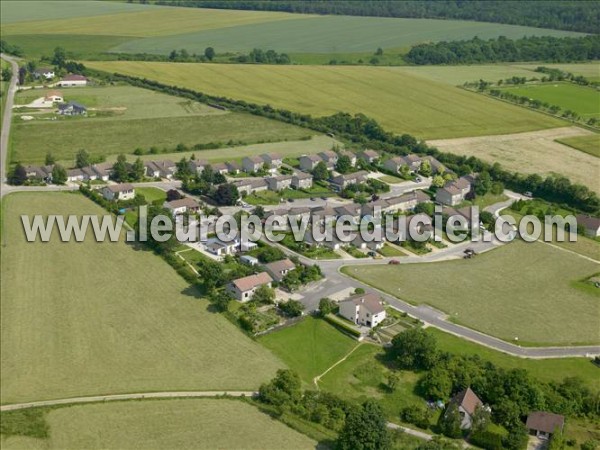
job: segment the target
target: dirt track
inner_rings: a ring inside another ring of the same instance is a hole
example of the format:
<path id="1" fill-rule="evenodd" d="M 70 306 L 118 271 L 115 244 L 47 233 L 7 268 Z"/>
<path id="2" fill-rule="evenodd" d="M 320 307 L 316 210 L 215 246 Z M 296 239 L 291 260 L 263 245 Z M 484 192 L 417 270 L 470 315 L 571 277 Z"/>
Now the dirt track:
<path id="1" fill-rule="evenodd" d="M 600 194 L 600 159 L 554 141 L 557 139 L 592 134 L 592 132 L 585 129 L 573 126 L 539 131 L 505 135 L 500 135 L 453 139 L 431 140 L 426 143 L 443 151 L 461 155 L 475 156 L 489 162 L 499 162 L 505 168 L 524 173 L 534 173 L 545 174 L 556 173 L 566 176 L 574 182 L 583 184 Z"/>

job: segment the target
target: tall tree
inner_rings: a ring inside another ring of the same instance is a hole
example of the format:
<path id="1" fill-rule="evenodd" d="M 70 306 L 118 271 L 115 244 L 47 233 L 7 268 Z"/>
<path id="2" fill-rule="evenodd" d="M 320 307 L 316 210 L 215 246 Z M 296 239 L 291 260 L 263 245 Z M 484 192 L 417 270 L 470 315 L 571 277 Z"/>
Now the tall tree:
<path id="1" fill-rule="evenodd" d="M 52 183 L 61 185 L 66 183 L 67 181 L 67 173 L 65 169 L 65 168 L 58 164 L 57 164 L 53 167 L 52 174 Z"/>
<path id="2" fill-rule="evenodd" d="M 78 168 L 83 168 L 89 166 L 91 163 L 91 158 L 89 154 L 86 150 L 82 149 L 81 149 L 77 152 L 76 157 L 76 161 L 75 161 L 77 169 Z"/>
<path id="3" fill-rule="evenodd" d="M 374 400 L 368 400 L 358 408 L 350 412 L 346 419 L 345 425 L 339 434 L 337 445 L 340 450 L 385 450 L 390 448 L 391 442 L 386 423 L 386 419 L 380 406 Z"/>
<path id="4" fill-rule="evenodd" d="M 342 156 L 339 156 L 335 167 L 338 172 L 342 174 L 348 173 L 351 169 L 352 167 L 352 163 L 350 157 L 345 155 L 340 155 Z"/>
<path id="5" fill-rule="evenodd" d="M 219 205 L 226 206 L 232 206 L 236 204 L 239 198 L 239 193 L 237 188 L 235 185 L 228 183 L 223 184 L 219 185 L 215 193 L 214 199 Z"/>
<path id="6" fill-rule="evenodd" d="M 113 165 L 112 170 L 112 177 L 115 181 L 120 182 L 125 182 L 129 180 L 129 173 L 126 160 L 126 156 L 124 154 L 120 154 L 117 158 L 117 162 Z"/>
<path id="7" fill-rule="evenodd" d="M 437 343 L 434 336 L 419 328 L 413 328 L 402 332 L 393 337 L 389 351 L 391 355 L 398 363 L 401 368 L 408 369 L 429 369 L 435 365 L 439 357 L 439 352 L 437 348 Z"/>
<path id="8" fill-rule="evenodd" d="M 54 52 L 52 60 L 51 59 L 52 64 L 61 68 L 63 67 L 66 61 L 66 52 L 64 48 L 60 47 L 55 47 Z"/>
<path id="9" fill-rule="evenodd" d="M 210 61 L 212 61 L 214 58 L 216 53 L 213 47 L 207 47 L 204 52 L 205 57 Z"/>
<path id="10" fill-rule="evenodd" d="M 143 179 L 145 174 L 145 169 L 143 161 L 139 158 L 137 158 L 133 164 L 131 170 L 131 176 L 132 180 L 139 181 Z"/>
<path id="11" fill-rule="evenodd" d="M 45 165 L 50 165 L 55 164 L 56 161 L 55 158 L 51 152 L 48 152 L 45 157 Z"/>
<path id="12" fill-rule="evenodd" d="M 26 170 L 21 163 L 17 163 L 9 174 L 8 178 L 9 184 L 16 185 L 23 185 L 27 180 L 27 175 Z"/>
<path id="13" fill-rule="evenodd" d="M 326 163 L 324 161 L 320 161 L 315 167 L 312 172 L 315 181 L 324 181 L 328 179 L 329 177 L 329 171 L 328 171 Z"/>

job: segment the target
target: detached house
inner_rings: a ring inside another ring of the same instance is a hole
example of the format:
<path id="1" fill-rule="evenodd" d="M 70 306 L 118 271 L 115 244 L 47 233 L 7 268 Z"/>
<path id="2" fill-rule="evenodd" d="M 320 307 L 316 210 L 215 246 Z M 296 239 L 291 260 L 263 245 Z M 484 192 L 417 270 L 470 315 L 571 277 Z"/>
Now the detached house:
<path id="1" fill-rule="evenodd" d="M 268 153 L 260 155 L 264 163 L 268 164 L 271 168 L 278 168 L 282 165 L 283 161 L 283 159 L 279 154 L 275 153 Z"/>
<path id="2" fill-rule="evenodd" d="M 363 151 L 358 154 L 358 159 L 362 160 L 370 164 L 372 164 L 378 160 L 380 156 L 378 152 L 371 150 L 368 149 Z"/>
<path id="3" fill-rule="evenodd" d="M 348 185 L 361 183 L 366 181 L 367 177 L 366 178 L 367 172 L 365 171 L 361 171 L 353 173 L 335 176 L 332 180 L 332 183 L 341 190 L 348 186 Z"/>
<path id="4" fill-rule="evenodd" d="M 326 164 L 328 168 L 332 169 L 336 164 L 338 160 L 338 154 L 335 152 L 331 150 L 328 151 L 321 152 L 320 151 L 319 156 Z"/>
<path id="5" fill-rule="evenodd" d="M 244 157 L 242 161 L 242 166 L 244 171 L 249 173 L 258 171 L 262 169 L 265 162 L 262 157 L 258 156 L 251 156 L 249 157 Z"/>
<path id="6" fill-rule="evenodd" d="M 404 165 L 404 160 L 400 157 L 394 157 L 385 161 L 383 165 L 384 169 L 389 171 L 393 173 L 397 173 L 399 172 L 402 165 Z"/>
<path id="7" fill-rule="evenodd" d="M 295 269 L 294 263 L 289 259 L 282 259 L 284 260 L 277 261 L 270 263 L 264 265 L 265 269 L 267 272 L 275 281 L 280 282 L 290 271 Z"/>
<path id="8" fill-rule="evenodd" d="M 266 181 L 268 185 L 268 189 L 272 191 L 279 191 L 285 189 L 290 188 L 292 184 L 293 176 L 291 175 L 282 175 L 284 176 L 271 177 L 267 178 Z"/>
<path id="9" fill-rule="evenodd" d="M 470 178 L 462 177 L 457 180 L 448 182 L 444 187 L 437 190 L 436 195 L 436 200 L 437 202 L 445 205 L 454 206 L 464 201 L 467 195 L 471 190 L 472 186 Z"/>
<path id="10" fill-rule="evenodd" d="M 357 162 L 357 156 L 352 152 L 345 150 L 344 150 L 340 152 L 340 156 L 345 156 L 349 158 L 351 163 L 351 166 L 355 166 Z"/>
<path id="11" fill-rule="evenodd" d="M 358 325 L 365 326 L 372 328 L 380 324 L 386 318 L 386 313 L 383 304 L 378 295 L 373 293 L 355 295 L 346 300 L 339 302 L 339 314 L 343 317 Z"/>
<path id="12" fill-rule="evenodd" d="M 163 207 L 171 212 L 174 216 L 186 213 L 191 213 L 196 212 L 200 209 L 200 205 L 192 197 L 186 197 L 181 199 L 171 201 L 163 203 Z"/>
<path id="13" fill-rule="evenodd" d="M 162 160 L 158 161 L 146 161 L 144 165 L 146 169 L 146 175 L 153 178 L 165 178 L 170 179 L 173 177 L 176 170 L 176 164 L 169 160 Z"/>
<path id="14" fill-rule="evenodd" d="M 321 157 L 317 155 L 311 154 L 313 155 L 304 155 L 299 158 L 299 161 L 300 169 L 304 171 L 309 172 L 313 170 L 318 163 L 322 161 Z"/>
<path id="15" fill-rule="evenodd" d="M 252 179 L 236 180 L 232 184 L 236 186 L 240 194 L 245 193 L 247 196 L 255 192 L 264 191 L 268 189 L 268 185 L 266 181 L 262 178 L 250 178 Z"/>
<path id="16" fill-rule="evenodd" d="M 42 68 L 38 68 L 33 71 L 33 77 L 36 79 L 45 78 L 43 79 L 49 80 L 54 79 L 55 75 L 54 69 L 45 67 L 40 67 Z"/>
<path id="17" fill-rule="evenodd" d="M 476 408 L 485 406 L 483 404 L 476 394 L 469 388 L 468 388 L 456 394 L 450 401 L 448 405 L 456 405 L 458 409 L 461 419 L 461 429 L 470 429 L 472 425 L 472 419 L 475 412 Z M 448 411 L 447 407 L 446 411 Z"/>
<path id="18" fill-rule="evenodd" d="M 102 194 L 106 200 L 112 201 L 113 200 L 129 200 L 134 199 L 135 195 L 135 189 L 130 183 L 126 183 L 119 184 L 106 186 L 101 189 Z"/>
<path id="19" fill-rule="evenodd" d="M 600 218 L 598 218 L 586 215 L 578 214 L 576 218 L 578 226 L 582 226 L 584 229 L 586 235 L 590 237 L 596 237 L 600 236 Z"/>
<path id="20" fill-rule="evenodd" d="M 57 103 L 61 103 L 64 102 L 64 98 L 62 93 L 60 91 L 54 90 L 50 90 L 46 95 L 44 99 L 47 102 Z"/>
<path id="21" fill-rule="evenodd" d="M 88 81 L 86 77 L 81 75 L 75 74 L 69 74 L 59 81 L 58 85 L 62 87 L 73 87 L 86 86 Z"/>
<path id="22" fill-rule="evenodd" d="M 87 115 L 87 109 L 85 106 L 73 101 L 71 101 L 67 103 L 62 103 L 58 105 L 58 110 L 59 114 L 72 116 L 77 115 Z"/>
<path id="23" fill-rule="evenodd" d="M 565 422 L 564 416 L 548 412 L 533 412 L 528 415 L 526 423 L 526 427 L 529 431 L 529 433 L 536 436 L 541 439 L 548 439 L 557 431 L 562 433 Z"/>
<path id="24" fill-rule="evenodd" d="M 313 185 L 313 179 L 312 175 L 302 172 L 293 174 L 292 179 L 291 186 L 296 189 L 310 189 Z"/>
<path id="25" fill-rule="evenodd" d="M 227 285 L 227 291 L 236 299 L 242 302 L 245 302 L 251 300 L 257 288 L 263 285 L 270 287 L 273 280 L 267 272 L 263 272 L 256 274 L 234 280 Z"/>

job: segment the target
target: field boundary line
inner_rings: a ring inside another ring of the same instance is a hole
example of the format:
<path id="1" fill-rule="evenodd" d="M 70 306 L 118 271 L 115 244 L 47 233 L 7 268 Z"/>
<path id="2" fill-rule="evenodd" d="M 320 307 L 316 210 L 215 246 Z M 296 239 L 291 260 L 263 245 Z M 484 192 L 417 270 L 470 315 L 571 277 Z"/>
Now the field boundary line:
<path id="1" fill-rule="evenodd" d="M 94 396 L 76 397 L 60 399 L 30 402 L 4 405 L 0 406 L 0 411 L 4 412 L 38 407 L 79 404 L 92 403 L 111 401 L 120 401 L 127 400 L 183 398 L 198 397 L 198 398 L 228 396 L 234 397 L 255 396 L 259 393 L 255 391 L 165 391 L 163 392 L 131 393 L 127 394 L 115 394 Z"/>
<path id="2" fill-rule="evenodd" d="M 539 241 L 556 249 L 564 251 L 580 257 L 590 261 L 591 262 L 598 264 L 600 264 L 600 261 L 596 260 L 592 258 L 577 252 L 562 247 L 552 243 L 548 242 L 545 242 L 543 239 Z"/>
<path id="3" fill-rule="evenodd" d="M 362 342 L 359 342 L 356 346 L 351 349 L 346 355 L 324 371 L 323 373 L 313 378 L 313 382 L 315 385 L 318 390 L 318 383 L 323 376 L 324 376 L 330 371 L 338 365 L 345 361 L 353 352 L 363 344 Z"/>

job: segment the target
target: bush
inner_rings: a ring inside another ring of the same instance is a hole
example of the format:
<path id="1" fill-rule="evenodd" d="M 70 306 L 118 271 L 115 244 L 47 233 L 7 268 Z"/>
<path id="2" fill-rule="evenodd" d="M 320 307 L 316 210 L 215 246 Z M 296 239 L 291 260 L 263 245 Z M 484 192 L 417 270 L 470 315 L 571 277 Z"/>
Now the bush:
<path id="1" fill-rule="evenodd" d="M 487 450 L 503 450 L 502 436 L 496 433 L 489 431 L 480 431 L 471 434 L 469 438 L 469 442 L 477 446 Z"/>
<path id="2" fill-rule="evenodd" d="M 339 319 L 331 314 L 324 316 L 324 319 L 331 324 L 342 331 L 349 333 L 353 336 L 357 337 L 361 337 L 361 332 L 357 329 L 346 323 L 343 320 Z"/>

